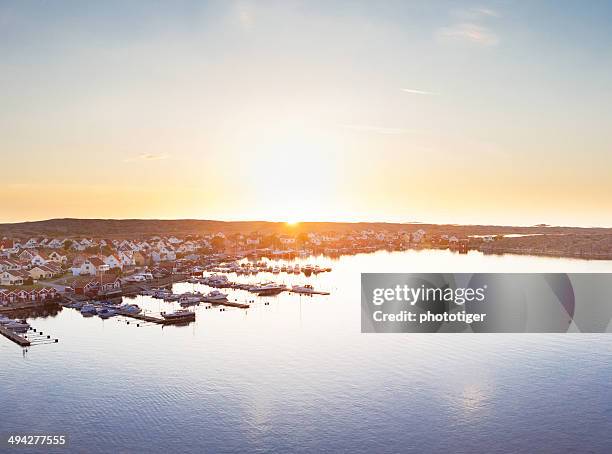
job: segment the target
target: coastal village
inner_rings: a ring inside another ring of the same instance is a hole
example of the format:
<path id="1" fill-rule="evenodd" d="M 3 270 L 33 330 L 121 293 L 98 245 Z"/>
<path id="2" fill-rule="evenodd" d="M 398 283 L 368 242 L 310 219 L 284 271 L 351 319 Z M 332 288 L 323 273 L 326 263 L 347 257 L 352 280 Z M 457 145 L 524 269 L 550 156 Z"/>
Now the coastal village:
<path id="1" fill-rule="evenodd" d="M 425 231 L 421 229 L 413 233 L 376 231 L 370 230 L 347 234 L 327 233 L 304 233 L 294 236 L 287 235 L 237 234 L 225 235 L 222 231 L 205 235 L 191 235 L 180 238 L 173 236 L 153 236 L 143 239 L 45 238 L 3 238 L 0 242 L 0 307 L 24 303 L 43 302 L 58 298 L 68 292 L 85 293 L 112 293 L 144 273 L 158 279 L 177 273 L 189 274 L 194 267 L 230 259 L 249 257 L 281 258 L 322 254 L 329 256 L 371 252 L 382 249 L 401 250 L 409 248 L 438 247 L 449 248 L 458 252 L 466 252 L 470 246 L 470 240 L 444 235 L 429 238 Z M 472 247 L 494 240 L 494 236 L 472 239 Z"/>
<path id="2" fill-rule="evenodd" d="M 350 254 L 374 252 L 378 250 L 447 249 L 460 253 L 477 250 L 487 253 L 508 253 L 612 259 L 612 242 L 607 235 L 596 241 L 578 241 L 576 235 L 556 236 L 531 235 L 474 235 L 462 237 L 443 233 L 429 233 L 420 227 L 412 231 L 364 230 L 344 232 L 302 232 L 296 235 L 251 233 L 247 234 L 217 232 L 199 235 L 171 236 L 152 235 L 145 238 L 77 238 L 71 237 L 13 238 L 5 237 L 0 240 L 0 310 L 15 307 L 29 307 L 59 300 L 71 294 L 103 295 L 121 294 L 122 288 L 141 279 L 159 280 L 179 274 L 186 278 L 198 267 L 247 257 L 276 259 L 323 254 L 331 257 Z"/>

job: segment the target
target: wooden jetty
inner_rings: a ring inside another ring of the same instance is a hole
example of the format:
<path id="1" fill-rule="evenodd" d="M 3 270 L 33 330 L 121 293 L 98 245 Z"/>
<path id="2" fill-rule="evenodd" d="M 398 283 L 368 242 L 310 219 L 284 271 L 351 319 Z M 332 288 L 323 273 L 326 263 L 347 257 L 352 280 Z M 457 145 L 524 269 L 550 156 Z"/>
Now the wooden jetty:
<path id="1" fill-rule="evenodd" d="M 131 313 L 127 311 L 123 311 L 118 309 L 112 309 L 119 315 L 132 318 L 143 321 L 162 325 L 175 324 L 182 323 L 188 321 L 195 321 L 195 312 L 193 316 L 170 319 L 166 319 L 162 317 L 156 317 L 143 314 L 137 314 Z"/>
<path id="2" fill-rule="evenodd" d="M 41 301 L 29 302 L 12 303 L 7 306 L 0 306 L 0 313 L 3 313 L 15 311 L 19 311 L 31 309 L 39 309 L 45 307 L 46 305 L 59 304 L 59 300 L 54 301 Z"/>
<path id="3" fill-rule="evenodd" d="M 211 302 L 207 303 L 215 306 L 219 305 L 244 309 L 248 309 L 250 306 L 247 304 L 240 303 L 236 302 L 224 301 L 220 301 L 218 302 Z"/>
<path id="4" fill-rule="evenodd" d="M 31 342 L 18 334 L 9 329 L 4 327 L 5 326 L 0 326 L 0 334 L 1 334 L 12 341 L 19 345 L 23 347 L 27 347 L 31 345 Z"/>
<path id="5" fill-rule="evenodd" d="M 330 295 L 330 292 L 313 290 L 311 291 L 298 291 L 291 289 L 289 289 L 289 293 L 293 293 L 303 295 Z"/>

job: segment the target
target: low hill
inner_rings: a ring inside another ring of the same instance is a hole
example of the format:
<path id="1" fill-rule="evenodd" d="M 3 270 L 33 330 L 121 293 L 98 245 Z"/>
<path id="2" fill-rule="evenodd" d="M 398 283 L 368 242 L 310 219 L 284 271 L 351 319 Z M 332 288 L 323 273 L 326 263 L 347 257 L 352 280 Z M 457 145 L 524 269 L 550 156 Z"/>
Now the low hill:
<path id="1" fill-rule="evenodd" d="M 132 238 L 156 235 L 181 235 L 223 232 L 227 234 L 259 232 L 263 234 L 282 233 L 294 234 L 302 232 L 341 232 L 366 230 L 413 231 L 422 228 L 431 233 L 444 233 L 457 235 L 520 234 L 612 234 L 612 228 L 555 227 L 542 225 L 527 227 L 472 225 L 446 225 L 407 223 L 365 223 L 302 222 L 296 225 L 289 225 L 283 222 L 195 220 L 191 219 L 181 220 L 109 219 L 83 219 L 65 218 L 28 222 L 0 224 L 0 237 L 37 237 L 41 236 L 54 237 L 115 237 Z"/>

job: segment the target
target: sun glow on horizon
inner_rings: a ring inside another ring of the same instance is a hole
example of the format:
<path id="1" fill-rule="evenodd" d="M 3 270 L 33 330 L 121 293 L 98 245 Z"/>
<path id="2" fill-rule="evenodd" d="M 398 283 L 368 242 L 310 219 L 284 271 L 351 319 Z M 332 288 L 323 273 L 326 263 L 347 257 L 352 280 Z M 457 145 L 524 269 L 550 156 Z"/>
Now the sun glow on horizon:
<path id="1" fill-rule="evenodd" d="M 75 1 L 59 7 L 17 1 L 0 7 L 2 43 L 0 98 L 0 146 L 3 168 L 28 171 L 5 172 L 0 180 L 0 223 L 62 218 L 263 220 L 304 226 L 308 222 L 421 222 L 475 224 L 612 226 L 612 140 L 606 120 L 612 116 L 610 77 L 612 36 L 608 24 L 612 13 L 607 4 L 577 9 L 591 27 L 576 27 L 569 41 L 563 23 L 549 20 L 547 11 L 574 24 L 576 12 L 539 4 L 518 10 L 501 4 L 490 14 L 468 3 L 426 2 L 390 2 L 383 8 L 371 1 L 350 9 L 332 2 L 315 2 L 306 9 L 300 2 L 249 2 L 239 9 L 234 2 L 196 2 L 199 7 L 169 4 L 160 10 L 138 0 L 125 9 L 107 2 L 92 11 Z M 117 16 L 110 33 L 107 19 Z M 41 85 L 38 74 L 49 74 Z M 579 55 L 582 65 L 570 64 Z"/>

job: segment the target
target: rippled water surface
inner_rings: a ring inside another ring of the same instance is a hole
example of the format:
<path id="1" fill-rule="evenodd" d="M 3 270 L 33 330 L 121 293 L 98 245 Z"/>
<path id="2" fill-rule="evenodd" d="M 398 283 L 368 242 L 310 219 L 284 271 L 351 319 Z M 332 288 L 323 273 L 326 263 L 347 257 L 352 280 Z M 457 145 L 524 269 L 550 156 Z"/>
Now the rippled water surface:
<path id="1" fill-rule="evenodd" d="M 378 452 L 610 452 L 612 448 L 612 339 L 611 335 L 360 334 L 360 272 L 470 272 L 483 271 L 612 272 L 612 263 L 509 256 L 456 255 L 442 250 L 349 256 L 336 260 L 320 257 L 300 261 L 333 266 L 333 272 L 309 278 L 285 275 L 241 277 L 229 276 L 233 280 L 258 282 L 268 277 L 290 284 L 311 282 L 318 289 L 331 291 L 331 296 L 301 296 L 290 294 L 260 298 L 241 291 L 230 291 L 232 300 L 256 300 L 249 310 L 197 307 L 197 322 L 183 327 L 139 326 L 122 319 L 83 318 L 76 310 L 65 308 L 54 315 L 28 319 L 33 326 L 60 339 L 58 344 L 34 346 L 26 352 L 0 336 L 0 433 L 68 433 L 73 452 L 311 452 L 315 451 Z M 153 313 L 171 309 L 173 305 L 143 296 L 133 300 Z M 176 291 L 208 288 L 187 283 L 174 285 Z"/>

